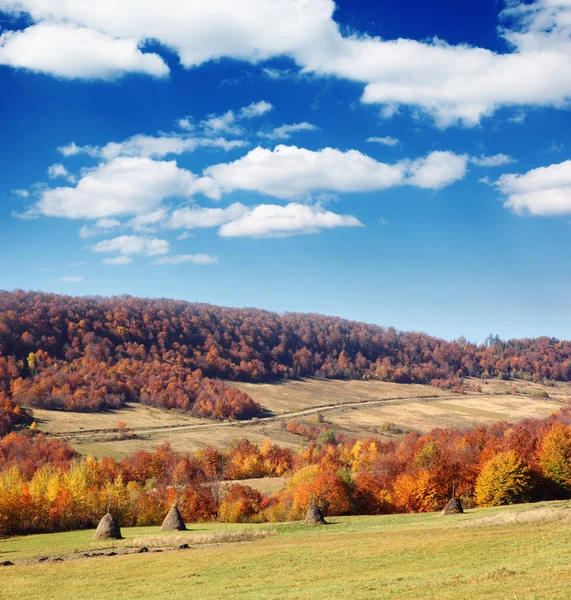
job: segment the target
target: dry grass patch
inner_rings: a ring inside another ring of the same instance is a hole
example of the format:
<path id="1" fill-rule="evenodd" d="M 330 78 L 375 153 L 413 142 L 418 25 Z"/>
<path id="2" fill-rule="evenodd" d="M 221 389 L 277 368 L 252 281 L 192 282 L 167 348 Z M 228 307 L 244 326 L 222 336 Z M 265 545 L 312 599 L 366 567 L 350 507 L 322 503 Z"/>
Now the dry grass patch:
<path id="1" fill-rule="evenodd" d="M 142 548 L 142 547 L 153 548 L 171 548 L 186 544 L 193 546 L 222 544 L 253 541 L 273 536 L 277 533 L 275 530 L 267 529 L 263 530 L 222 531 L 191 535 L 185 534 L 170 534 L 147 536 L 131 539 L 128 543 L 129 547 Z"/>
<path id="2" fill-rule="evenodd" d="M 527 525 L 538 525 L 546 523 L 560 523 L 562 524 L 571 522 L 571 508 L 568 506 L 553 508 L 545 508 L 526 510 L 515 512 L 504 512 L 497 514 L 474 519 L 468 522 L 464 522 L 461 526 L 466 527 L 489 527 L 502 526 Z"/>

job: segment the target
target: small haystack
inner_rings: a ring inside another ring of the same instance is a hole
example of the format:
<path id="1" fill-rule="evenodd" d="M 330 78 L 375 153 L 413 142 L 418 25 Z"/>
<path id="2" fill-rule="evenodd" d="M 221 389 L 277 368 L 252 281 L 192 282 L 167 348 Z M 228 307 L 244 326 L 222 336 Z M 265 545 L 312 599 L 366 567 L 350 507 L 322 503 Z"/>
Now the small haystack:
<path id="1" fill-rule="evenodd" d="M 92 540 L 123 539 L 119 525 L 116 519 L 108 512 L 100 521 Z"/>
<path id="2" fill-rule="evenodd" d="M 326 524 L 323 514 L 321 510 L 316 504 L 312 504 L 308 509 L 304 523 L 307 525 L 321 525 Z"/>
<path id="3" fill-rule="evenodd" d="M 176 504 L 174 504 L 165 518 L 161 526 L 161 530 L 168 531 L 187 531 L 184 521 Z"/>
<path id="4" fill-rule="evenodd" d="M 457 498 L 453 497 L 449 501 L 444 508 L 440 514 L 444 515 L 463 514 L 463 508 L 461 502 Z"/>

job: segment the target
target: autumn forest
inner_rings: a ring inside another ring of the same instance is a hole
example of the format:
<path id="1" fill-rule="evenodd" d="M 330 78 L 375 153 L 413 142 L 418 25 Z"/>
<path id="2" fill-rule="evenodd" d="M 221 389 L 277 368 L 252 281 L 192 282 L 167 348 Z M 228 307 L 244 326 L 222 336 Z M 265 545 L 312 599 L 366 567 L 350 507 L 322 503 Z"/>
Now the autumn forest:
<path id="1" fill-rule="evenodd" d="M 566 498 L 571 492 L 571 410 L 566 406 L 547 419 L 527 419 L 515 425 L 504 422 L 459 431 L 438 428 L 425 435 L 411 433 L 387 442 L 375 437 L 359 440 L 340 436 L 324 422 L 309 426 L 292 420 L 281 425 L 303 440 L 298 451 L 266 441 L 258 446 L 243 438 L 224 451 L 208 446 L 192 454 L 176 452 L 166 443 L 153 452 L 139 451 L 123 459 L 82 457 L 63 441 L 48 438 L 36 431 L 33 408 L 86 412 L 106 411 L 132 401 L 213 419 L 249 419 L 263 414 L 263 408 L 226 380 L 255 382 L 300 377 L 367 379 L 404 383 L 427 383 L 462 393 L 476 384 L 463 378 L 516 378 L 541 382 L 571 380 L 571 343 L 547 338 L 503 341 L 491 335 L 482 346 L 460 339 L 450 342 L 419 333 L 411 333 L 324 316 L 301 314 L 279 315 L 254 309 L 233 309 L 174 301 L 131 298 L 79 298 L 20 292 L 0 292 L 0 534 L 43 532 L 92 527 L 110 505 L 125 525 L 160 524 L 168 507 L 176 500 L 186 521 L 262 522 L 300 519 L 313 501 L 328 515 L 375 514 L 434 511 L 454 493 L 468 506 L 489 506 L 527 501 Z M 239 481 L 264 477 L 287 477 L 287 484 L 278 494 L 263 493 Z"/>

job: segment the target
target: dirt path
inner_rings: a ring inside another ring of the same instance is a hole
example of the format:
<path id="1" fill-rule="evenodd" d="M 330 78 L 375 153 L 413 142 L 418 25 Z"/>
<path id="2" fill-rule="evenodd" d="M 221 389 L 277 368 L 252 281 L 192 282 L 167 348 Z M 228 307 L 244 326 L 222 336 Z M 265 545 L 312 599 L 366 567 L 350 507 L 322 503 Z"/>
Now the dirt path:
<path id="1" fill-rule="evenodd" d="M 204 423 L 194 424 L 169 425 L 131 428 L 135 433 L 141 435 L 159 433 L 163 431 L 174 432 L 196 430 L 217 429 L 227 427 L 249 427 L 325 412 L 351 410 L 366 408 L 373 406 L 404 404 L 412 402 L 428 402 L 452 400 L 456 401 L 481 398 L 481 394 L 460 396 L 456 394 L 451 395 L 442 395 L 386 398 L 381 400 L 368 400 L 317 406 L 296 411 L 242 421 L 208 421 Z M 116 434 L 116 428 L 97 429 L 73 431 L 49 434 L 50 437 L 81 439 L 87 439 L 102 435 Z"/>

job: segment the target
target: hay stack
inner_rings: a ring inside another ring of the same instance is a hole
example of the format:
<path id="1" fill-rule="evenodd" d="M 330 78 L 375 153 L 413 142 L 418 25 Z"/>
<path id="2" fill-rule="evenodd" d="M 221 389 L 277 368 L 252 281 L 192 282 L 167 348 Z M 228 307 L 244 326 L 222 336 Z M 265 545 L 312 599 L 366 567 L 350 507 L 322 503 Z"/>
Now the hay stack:
<path id="1" fill-rule="evenodd" d="M 312 504 L 308 509 L 304 523 L 307 525 L 321 525 L 326 524 L 323 514 L 321 510 L 316 504 Z"/>
<path id="2" fill-rule="evenodd" d="M 161 530 L 168 531 L 187 531 L 184 521 L 176 504 L 174 504 L 165 518 L 161 526 Z"/>
<path id="3" fill-rule="evenodd" d="M 92 540 L 122 539 L 121 531 L 117 520 L 108 512 L 100 521 Z"/>
<path id="4" fill-rule="evenodd" d="M 463 514 L 463 508 L 461 502 L 457 498 L 453 497 L 449 501 L 444 508 L 440 514 L 444 515 Z"/>

